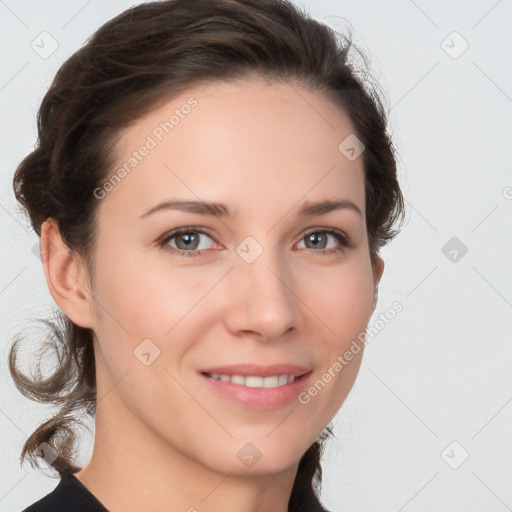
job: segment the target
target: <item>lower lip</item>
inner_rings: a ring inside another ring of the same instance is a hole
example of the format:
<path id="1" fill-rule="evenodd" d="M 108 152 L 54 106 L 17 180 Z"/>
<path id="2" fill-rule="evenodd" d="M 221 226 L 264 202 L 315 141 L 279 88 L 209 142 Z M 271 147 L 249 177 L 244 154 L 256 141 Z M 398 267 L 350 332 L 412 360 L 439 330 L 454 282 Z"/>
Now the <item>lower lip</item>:
<path id="1" fill-rule="evenodd" d="M 267 388 L 249 387 L 242 385 L 213 379 L 203 374 L 199 374 L 211 388 L 214 391 L 241 406 L 247 408 L 262 410 L 270 410 L 284 405 L 294 400 L 297 400 L 298 396 L 304 389 L 307 385 L 312 375 L 312 370 L 310 372 L 299 377 L 296 377 L 292 383 L 272 388 Z"/>

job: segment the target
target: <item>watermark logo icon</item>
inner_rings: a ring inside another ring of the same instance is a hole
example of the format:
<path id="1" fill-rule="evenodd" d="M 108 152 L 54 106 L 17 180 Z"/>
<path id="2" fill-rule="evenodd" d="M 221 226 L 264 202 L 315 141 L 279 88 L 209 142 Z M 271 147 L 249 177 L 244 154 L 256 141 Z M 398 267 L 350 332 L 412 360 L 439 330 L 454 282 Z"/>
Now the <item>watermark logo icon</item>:
<path id="1" fill-rule="evenodd" d="M 47 59 L 58 49 L 59 45 L 56 39 L 47 31 L 43 31 L 32 41 L 30 45 L 32 49 L 39 57 L 43 59 Z"/>
<path id="2" fill-rule="evenodd" d="M 465 255 L 468 251 L 467 247 L 460 239 L 456 237 L 452 237 L 441 249 L 444 255 L 453 263 L 458 263 Z"/>
<path id="3" fill-rule="evenodd" d="M 149 366 L 159 357 L 161 352 L 157 345 L 150 339 L 146 338 L 134 349 L 134 354 L 145 366 Z"/>
<path id="4" fill-rule="evenodd" d="M 46 263 L 52 255 L 56 254 L 58 248 L 51 241 L 48 237 L 44 237 L 39 238 L 37 242 L 32 246 L 32 253 L 39 259 L 44 263 Z M 41 251 L 40 248 L 41 243 L 47 241 L 47 249 Z"/>
<path id="5" fill-rule="evenodd" d="M 365 150 L 365 146 L 359 138 L 355 134 L 351 134 L 347 137 L 339 144 L 338 149 L 348 160 L 353 161 L 357 159 Z"/>
<path id="6" fill-rule="evenodd" d="M 248 236 L 237 246 L 236 251 L 239 256 L 245 261 L 250 264 L 256 260 L 263 252 L 263 248 L 252 236 Z"/>
<path id="7" fill-rule="evenodd" d="M 252 442 L 248 442 L 237 452 L 237 456 L 242 463 L 248 467 L 253 467 L 262 457 L 262 453 Z"/>
<path id="8" fill-rule="evenodd" d="M 41 457 L 48 466 L 51 466 L 53 462 L 58 458 L 58 454 L 46 441 L 38 445 L 36 453 Z"/>
<path id="9" fill-rule="evenodd" d="M 449 56 L 454 60 L 459 58 L 468 48 L 469 44 L 465 38 L 457 31 L 452 31 L 441 43 L 441 47 L 445 52 Z"/>
<path id="10" fill-rule="evenodd" d="M 452 441 L 441 453 L 441 457 L 445 462 L 449 466 L 454 470 L 459 468 L 468 458 L 469 454 L 465 448 L 461 444 L 456 441 Z"/>

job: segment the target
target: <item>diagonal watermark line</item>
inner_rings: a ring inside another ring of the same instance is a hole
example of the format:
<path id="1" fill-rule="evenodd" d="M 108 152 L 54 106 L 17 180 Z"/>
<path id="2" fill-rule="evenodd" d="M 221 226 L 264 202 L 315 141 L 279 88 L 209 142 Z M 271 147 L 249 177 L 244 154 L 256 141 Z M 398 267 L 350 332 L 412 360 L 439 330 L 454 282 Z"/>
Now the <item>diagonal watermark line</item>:
<path id="1" fill-rule="evenodd" d="M 86 294 L 108 314 L 109 314 L 112 319 L 116 321 L 121 328 L 125 330 L 128 335 L 131 335 L 129 331 L 98 301 L 94 296 L 88 292 L 88 290 L 83 287 L 78 281 L 70 272 L 66 270 L 67 273 L 82 290 Z M 23 271 L 29 266 L 27 266 L 9 283 L 0 291 L 0 295 Z M 0 206 L 5 210 L 5 209 L 1 204 Z"/>
<path id="2" fill-rule="evenodd" d="M 164 369 L 166 372 L 194 401 L 213 419 L 232 439 L 234 437 L 233 436 L 215 417 L 208 411 L 204 405 L 200 403 L 198 399 L 191 394 L 165 367 Z"/>
<path id="3" fill-rule="evenodd" d="M 28 438 L 28 435 L 12 420 L 1 408 L 0 411 L 16 428 L 26 437 L 24 438 Z"/>
<path id="4" fill-rule="evenodd" d="M 211 84 L 215 82 L 215 79 L 212 78 L 205 81 L 203 85 L 205 85 L 201 88 L 201 92 L 204 93 L 204 92 Z"/>
<path id="5" fill-rule="evenodd" d="M 491 418 L 475 433 L 471 439 L 472 440 L 488 426 L 501 412 L 512 400 L 512 398 L 510 398 Z"/>
<path id="6" fill-rule="evenodd" d="M 201 501 L 201 502 L 205 500 L 230 476 L 233 472 L 234 471 L 231 471 L 220 481 L 218 485 L 216 485 Z M 194 509 L 188 509 L 191 510 L 196 510 Z"/>
<path id="7" fill-rule="evenodd" d="M 472 64 L 492 83 L 508 100 L 512 102 L 512 98 L 505 93 L 496 83 L 496 82 L 491 79 L 472 59 Z"/>
<path id="8" fill-rule="evenodd" d="M 307 307 L 315 316 L 315 317 L 323 323 L 325 327 L 331 331 L 335 336 L 337 334 L 312 310 L 309 307 L 281 278 L 275 273 L 271 269 L 267 264 L 267 268 L 285 285 L 303 305 Z"/>
<path id="9" fill-rule="evenodd" d="M 19 74 L 29 63 L 28 61 L 9 79 L 1 88 L 0 86 L 0 92 Z"/>
<path id="10" fill-rule="evenodd" d="M 474 228 L 469 232 L 472 233 L 489 217 L 499 206 L 500 205 L 498 205 L 490 211 Z"/>
<path id="11" fill-rule="evenodd" d="M 313 184 L 308 191 L 303 194 L 296 202 L 296 203 L 289 208 L 281 217 L 281 218 L 277 220 L 267 232 L 267 234 L 274 229 L 274 228 L 290 211 L 294 209 L 299 202 L 308 194 L 310 193 L 312 189 L 320 183 L 332 170 L 332 169 L 336 167 L 336 164 L 333 164 L 325 174 L 318 179 L 316 183 Z"/>
<path id="12" fill-rule="evenodd" d="M 390 111 L 394 109 L 409 93 L 413 90 L 432 72 L 435 67 L 439 65 L 439 60 L 409 89 L 406 93 L 402 95 L 402 96 L 390 109 Z"/>
<path id="13" fill-rule="evenodd" d="M 100 398 L 97 397 L 96 401 L 96 405 L 108 395 L 113 388 L 117 386 L 122 379 L 132 370 L 130 368 L 123 376 L 119 378 L 117 382 L 111 386 L 105 394 Z"/>
<path id="14" fill-rule="evenodd" d="M 291 495 L 292 489 L 287 489 L 274 477 L 275 476 L 267 471 L 266 470 L 267 475 L 272 478 L 279 487 L 281 487 L 282 490 L 289 495 Z"/>
<path id="15" fill-rule="evenodd" d="M 408 409 L 411 413 L 415 415 L 424 426 L 437 438 L 439 438 L 439 437 L 425 422 L 419 415 L 415 413 L 413 409 L 406 404 L 375 372 L 370 368 L 369 367 L 369 371 L 371 371 L 392 394 Z"/>
<path id="16" fill-rule="evenodd" d="M 28 474 L 27 472 L 23 477 L 19 480 L 0 498 L 0 502 L 18 485 Z"/>
<path id="17" fill-rule="evenodd" d="M 406 294 L 406 298 L 407 297 L 415 291 L 430 275 L 437 269 L 439 265 L 436 265 L 429 273 L 426 277 L 421 280 L 410 292 Z"/>
<path id="18" fill-rule="evenodd" d="M 269 437 L 289 416 L 293 413 L 295 409 L 291 411 L 266 435 L 265 438 Z"/>
<path id="19" fill-rule="evenodd" d="M 10 211 L 5 208 L 2 204 L 0 204 L 0 208 L 2 208 L 13 220 L 27 232 L 27 227 L 22 224 L 21 223 L 17 218 L 12 215 Z M 0 90 L 1 92 L 1 88 Z"/>
<path id="20" fill-rule="evenodd" d="M 67 269 L 66 272 L 75 282 L 82 290 L 86 295 L 87 295 L 107 313 L 130 337 L 132 335 L 131 334 L 121 322 L 117 320 L 117 318 L 112 314 L 95 298 L 93 294 L 89 293 L 89 291 L 83 286 L 78 281 Z"/>
<path id="21" fill-rule="evenodd" d="M 83 9 L 93 0 L 89 0 L 70 18 L 61 28 L 61 30 L 65 28 Z"/>
<path id="22" fill-rule="evenodd" d="M 407 204 L 426 222 L 435 232 L 439 234 L 439 232 L 434 226 L 434 225 L 427 220 L 426 217 L 423 216 L 410 202 L 406 200 Z"/>
<path id="23" fill-rule="evenodd" d="M 439 26 L 417 5 L 413 0 L 409 0 L 425 17 L 437 28 L 439 29 Z"/>
<path id="24" fill-rule="evenodd" d="M 11 13 L 12 14 L 28 29 L 29 29 L 29 27 L 14 11 L 2 0 L 0 0 L 0 3 L 6 7 Z"/>
<path id="25" fill-rule="evenodd" d="M 501 2 L 503 0 L 499 0 L 480 18 L 471 28 L 472 31 L 477 25 L 487 17 L 489 13 L 495 9 Z"/>
<path id="26" fill-rule="evenodd" d="M 489 487 L 472 469 L 472 472 L 475 476 L 491 493 L 505 506 L 506 506 L 509 511 L 512 511 L 512 508 L 499 497 L 496 492 Z"/>
<path id="27" fill-rule="evenodd" d="M 414 498 L 430 484 L 439 473 L 438 471 L 425 485 L 416 492 L 414 496 L 407 501 L 399 510 L 398 512 L 402 511 L 406 505 L 410 503 Z"/>
<path id="28" fill-rule="evenodd" d="M 1 294 L 16 280 L 18 276 L 28 268 L 28 266 L 26 266 L 8 283 L 1 291 L 0 289 L 0 294 Z"/>
<path id="29" fill-rule="evenodd" d="M 188 188 L 192 194 L 194 194 L 196 198 L 200 201 L 204 200 L 184 182 L 176 173 L 173 169 L 171 169 L 168 164 L 164 162 L 163 165 L 172 173 L 173 173 L 176 178 L 182 182 L 184 186 Z M 226 228 L 229 232 L 232 232 L 231 228 L 221 219 L 223 218 L 218 217 L 217 220 L 219 220 Z"/>
<path id="30" fill-rule="evenodd" d="M 472 264 L 471 266 L 475 272 L 477 272 L 484 281 L 501 297 L 508 305 L 512 307 L 512 305 L 495 287 L 478 271 Z"/>
<path id="31" fill-rule="evenodd" d="M 324 121 L 334 130 L 336 129 L 316 108 L 292 85 L 290 81 L 287 81 L 288 85 L 304 100 Z"/>
<path id="32" fill-rule="evenodd" d="M 167 331 L 167 332 L 162 335 L 165 336 L 185 317 L 191 310 L 195 308 L 197 304 L 205 298 L 211 291 L 215 287 L 225 278 L 227 274 L 233 270 L 233 267 L 232 267 L 200 298 L 194 305 L 190 307 L 188 311 L 170 328 Z"/>

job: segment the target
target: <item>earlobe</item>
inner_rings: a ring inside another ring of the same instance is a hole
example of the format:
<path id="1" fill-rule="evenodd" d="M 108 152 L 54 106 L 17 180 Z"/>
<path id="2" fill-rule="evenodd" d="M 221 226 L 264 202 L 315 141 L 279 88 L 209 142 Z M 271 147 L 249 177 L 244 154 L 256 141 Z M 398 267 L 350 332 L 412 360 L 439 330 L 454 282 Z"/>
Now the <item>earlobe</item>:
<path id="1" fill-rule="evenodd" d="M 384 260 L 379 256 L 378 256 L 375 263 L 375 268 L 374 272 L 375 280 L 375 286 L 378 287 L 378 285 L 382 276 L 384 270 L 385 264 Z"/>
<path id="2" fill-rule="evenodd" d="M 93 319 L 91 303 L 93 299 L 89 287 L 89 282 L 87 278 L 87 270 L 81 258 L 70 252 L 61 236 L 57 222 L 50 218 L 43 222 L 41 227 L 40 246 L 40 252 L 47 283 L 50 293 L 59 307 L 68 318 L 81 327 L 92 328 L 93 324 Z"/>

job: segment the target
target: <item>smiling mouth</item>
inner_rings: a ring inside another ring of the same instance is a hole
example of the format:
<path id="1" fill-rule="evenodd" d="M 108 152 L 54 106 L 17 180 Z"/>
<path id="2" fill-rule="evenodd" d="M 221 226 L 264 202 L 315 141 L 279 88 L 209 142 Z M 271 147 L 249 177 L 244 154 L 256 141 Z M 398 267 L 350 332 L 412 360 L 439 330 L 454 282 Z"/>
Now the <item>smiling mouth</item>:
<path id="1" fill-rule="evenodd" d="M 203 375 L 217 381 L 227 382 L 251 388 L 272 388 L 281 387 L 292 383 L 296 380 L 300 380 L 300 379 L 312 372 L 308 372 L 302 375 L 298 376 L 290 374 L 278 374 L 264 377 L 256 375 L 233 375 L 203 372 Z"/>
<path id="2" fill-rule="evenodd" d="M 296 401 L 298 396 L 310 382 L 312 378 L 313 370 L 307 368 L 285 364 L 287 365 L 275 365 L 266 367 L 254 365 L 233 365 L 229 367 L 221 367 L 206 369 L 198 372 L 210 391 L 236 405 L 247 409 L 258 410 L 270 410 L 290 404 Z"/>

